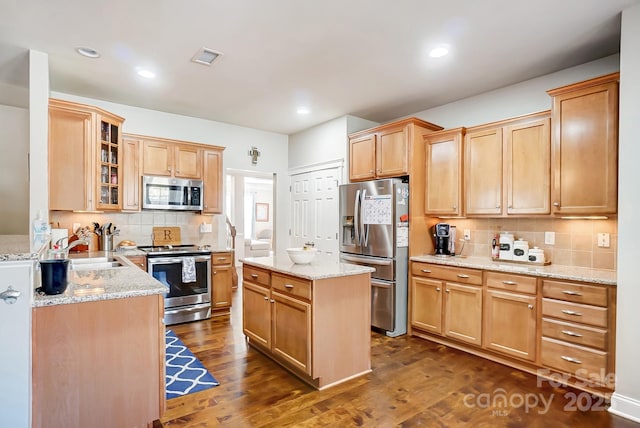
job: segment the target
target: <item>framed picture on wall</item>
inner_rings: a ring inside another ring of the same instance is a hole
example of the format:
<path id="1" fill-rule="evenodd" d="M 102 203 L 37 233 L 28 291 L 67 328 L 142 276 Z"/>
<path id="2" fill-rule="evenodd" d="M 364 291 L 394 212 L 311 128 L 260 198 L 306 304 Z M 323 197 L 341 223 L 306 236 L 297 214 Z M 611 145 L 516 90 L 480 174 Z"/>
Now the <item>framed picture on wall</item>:
<path id="1" fill-rule="evenodd" d="M 255 206 L 255 220 L 258 222 L 265 222 L 269 221 L 269 204 L 265 203 L 256 203 Z"/>

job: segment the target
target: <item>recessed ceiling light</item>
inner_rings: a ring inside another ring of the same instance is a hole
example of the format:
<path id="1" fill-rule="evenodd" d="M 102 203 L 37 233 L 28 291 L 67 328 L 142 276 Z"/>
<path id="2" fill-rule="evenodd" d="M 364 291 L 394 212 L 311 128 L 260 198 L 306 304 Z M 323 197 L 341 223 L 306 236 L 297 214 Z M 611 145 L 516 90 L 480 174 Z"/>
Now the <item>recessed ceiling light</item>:
<path id="1" fill-rule="evenodd" d="M 429 52 L 429 56 L 433 58 L 439 58 L 447 55 L 449 52 L 448 48 L 443 46 L 441 46 L 433 49 Z"/>
<path id="2" fill-rule="evenodd" d="M 155 77 L 155 73 L 147 69 L 140 68 L 136 71 L 138 75 L 144 78 L 150 79 Z"/>
<path id="3" fill-rule="evenodd" d="M 211 66 L 214 61 L 218 58 L 223 55 L 222 53 L 205 47 L 202 47 L 191 59 L 192 62 L 208 66 Z"/>
<path id="4" fill-rule="evenodd" d="M 300 107 L 297 109 L 297 113 L 301 115 L 306 115 L 310 113 L 310 110 L 308 108 L 304 107 Z"/>
<path id="5" fill-rule="evenodd" d="M 78 47 L 75 49 L 77 53 L 83 56 L 90 58 L 98 58 L 100 57 L 100 53 L 94 49 L 86 47 Z"/>

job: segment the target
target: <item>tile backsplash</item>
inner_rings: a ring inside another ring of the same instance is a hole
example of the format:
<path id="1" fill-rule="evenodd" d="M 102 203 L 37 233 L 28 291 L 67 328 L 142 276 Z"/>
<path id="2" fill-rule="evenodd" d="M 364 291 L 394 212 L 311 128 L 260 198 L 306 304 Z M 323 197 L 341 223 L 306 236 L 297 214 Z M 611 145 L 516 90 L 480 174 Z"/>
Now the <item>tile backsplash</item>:
<path id="1" fill-rule="evenodd" d="M 181 230 L 181 238 L 183 244 L 203 245 L 207 244 L 217 247 L 218 235 L 217 220 L 216 216 L 204 215 L 188 212 L 149 212 L 127 213 L 78 213 L 58 211 L 51 211 L 48 218 L 53 227 L 66 228 L 71 230 L 74 223 L 78 223 L 82 226 L 89 226 L 93 231 L 93 222 L 101 224 L 112 222 L 120 231 L 119 235 L 114 238 L 114 247 L 122 240 L 134 241 L 139 246 L 152 244 L 152 227 L 157 226 L 179 226 Z M 213 224 L 211 233 L 200 233 L 200 226 L 203 222 Z M 95 238 L 90 250 L 98 250 L 97 240 Z"/>
<path id="2" fill-rule="evenodd" d="M 456 226 L 457 239 L 462 238 L 464 229 L 469 229 L 471 233 L 471 240 L 466 242 L 462 255 L 490 257 L 491 253 L 491 240 L 494 235 L 501 232 L 512 232 L 516 239 L 528 240 L 530 249 L 535 246 L 544 249 L 545 257 L 555 264 L 600 269 L 617 270 L 617 219 L 595 220 L 576 220 L 541 218 L 509 218 L 503 219 L 493 218 L 491 219 L 461 219 L 441 220 Z M 602 248 L 597 245 L 597 233 L 610 233 L 610 247 Z M 555 245 L 549 245 L 545 244 L 545 232 L 555 232 Z M 457 241 L 458 251 L 461 245 Z"/>

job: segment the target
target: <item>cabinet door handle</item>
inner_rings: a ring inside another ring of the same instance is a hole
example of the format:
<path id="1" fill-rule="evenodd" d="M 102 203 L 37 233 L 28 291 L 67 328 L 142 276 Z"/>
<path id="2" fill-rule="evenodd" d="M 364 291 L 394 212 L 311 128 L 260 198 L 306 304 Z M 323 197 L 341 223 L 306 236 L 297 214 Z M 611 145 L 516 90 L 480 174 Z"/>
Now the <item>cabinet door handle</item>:
<path id="1" fill-rule="evenodd" d="M 213 275 L 216 275 L 217 273 L 217 271 L 213 271 Z"/>
<path id="2" fill-rule="evenodd" d="M 582 296 L 582 293 L 570 290 L 563 290 L 562 293 L 567 294 L 565 295 L 578 296 Z"/>
<path id="3" fill-rule="evenodd" d="M 468 276 L 470 275 L 463 274 L 457 274 L 457 277 L 465 279 L 470 277 Z"/>
<path id="4" fill-rule="evenodd" d="M 582 316 L 582 313 L 576 311 L 568 310 L 562 310 L 562 313 L 573 316 Z"/>
<path id="5" fill-rule="evenodd" d="M 293 289 L 294 287 L 294 285 L 290 284 L 284 284 L 284 287 L 288 289 Z"/>
<path id="6" fill-rule="evenodd" d="M 275 303 L 275 300 L 271 299 L 270 302 L 271 303 Z"/>
<path id="7" fill-rule="evenodd" d="M 581 337 L 584 335 L 568 330 L 562 330 L 561 332 L 566 335 L 574 337 Z"/>
<path id="8" fill-rule="evenodd" d="M 12 304 L 16 303 L 17 300 L 21 294 L 21 292 L 17 290 L 13 289 L 13 287 L 12 286 L 8 286 L 7 290 L 4 291 L 0 293 L 0 298 L 2 301 L 3 299 L 6 304 Z"/>
<path id="9" fill-rule="evenodd" d="M 552 204 L 556 207 L 559 207 L 560 203 L 559 205 L 559 202 L 555 202 Z"/>
<path id="10" fill-rule="evenodd" d="M 426 273 L 432 273 L 432 271 L 427 269 L 422 269 L 421 272 Z"/>
<path id="11" fill-rule="evenodd" d="M 534 307 L 534 305 L 532 304 L 528 304 L 528 308 L 531 309 L 535 308 Z"/>
<path id="12" fill-rule="evenodd" d="M 506 280 L 501 282 L 504 284 L 507 285 L 517 285 L 517 282 L 512 281 L 508 280 Z"/>
<path id="13" fill-rule="evenodd" d="M 251 274 L 251 276 L 253 279 L 257 279 L 258 278 L 258 274 Z"/>
<path id="14" fill-rule="evenodd" d="M 500 207 L 500 204 L 497 204 L 496 207 L 496 209 L 500 209 L 501 205 Z"/>
<path id="15" fill-rule="evenodd" d="M 269 300 L 269 298 L 265 296 L 264 295 L 264 300 Z"/>
<path id="16" fill-rule="evenodd" d="M 576 364 L 582 364 L 582 361 L 571 357 L 562 355 L 561 358 L 566 361 Z"/>
<path id="17" fill-rule="evenodd" d="M 226 257 L 218 257 L 217 259 L 221 261 L 227 260 L 226 259 Z"/>
<path id="18" fill-rule="evenodd" d="M 440 287 L 436 287 L 436 291 L 439 292 L 441 291 L 441 288 Z"/>
<path id="19" fill-rule="evenodd" d="M 450 293 L 450 290 L 448 289 L 445 290 L 446 293 Z"/>
<path id="20" fill-rule="evenodd" d="M 456 204 L 455 206 L 454 204 L 452 207 L 453 210 L 456 210 L 457 208 Z"/>

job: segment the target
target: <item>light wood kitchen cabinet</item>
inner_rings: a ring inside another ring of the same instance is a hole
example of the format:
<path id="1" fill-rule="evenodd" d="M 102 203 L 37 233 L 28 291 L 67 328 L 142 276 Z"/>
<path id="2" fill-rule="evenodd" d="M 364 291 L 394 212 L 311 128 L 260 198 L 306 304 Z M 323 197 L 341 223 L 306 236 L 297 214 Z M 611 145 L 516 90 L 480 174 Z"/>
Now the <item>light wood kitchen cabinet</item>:
<path id="1" fill-rule="evenodd" d="M 424 136 L 426 155 L 426 178 L 425 213 L 429 215 L 441 215 L 460 216 L 463 212 L 462 201 L 463 197 L 462 178 L 463 140 L 466 128 L 458 128 L 453 130 L 439 131 Z"/>
<path id="2" fill-rule="evenodd" d="M 202 148 L 195 144 L 191 144 L 174 140 L 152 137 L 145 137 L 143 147 L 143 175 L 167 176 L 179 178 L 196 179 L 202 179 Z"/>
<path id="3" fill-rule="evenodd" d="M 142 140 L 138 138 L 129 136 L 125 134 L 123 136 L 123 181 L 122 190 L 123 194 L 122 201 L 122 211 L 140 211 L 141 207 L 141 154 Z"/>
<path id="4" fill-rule="evenodd" d="M 550 127 L 549 112 L 543 112 L 467 129 L 465 138 L 464 179 L 465 211 L 468 216 L 485 216 L 534 215 L 550 213 Z"/>
<path id="5" fill-rule="evenodd" d="M 147 272 L 147 260 L 146 256 L 142 255 L 138 255 L 136 256 L 127 256 L 127 260 L 128 259 L 134 264 L 142 270 L 146 272 Z"/>
<path id="6" fill-rule="evenodd" d="M 430 332 L 438 334 L 442 334 L 442 321 L 443 301 L 442 282 L 439 280 L 435 280 L 417 277 L 411 277 L 411 292 L 412 296 L 411 303 L 411 324 L 415 327 Z"/>
<path id="7" fill-rule="evenodd" d="M 411 311 L 410 318 L 412 327 L 418 329 L 452 338 L 462 342 L 480 345 L 482 338 L 482 275 L 480 271 L 462 268 L 448 267 L 412 262 L 411 295 L 410 305 Z"/>
<path id="8" fill-rule="evenodd" d="M 415 118 L 411 118 L 387 124 L 374 128 L 354 133 L 349 136 L 349 181 L 360 181 L 380 178 L 404 176 L 410 174 L 414 138 L 422 138 L 423 133 L 443 129 L 438 126 Z"/>
<path id="9" fill-rule="evenodd" d="M 99 108 L 91 106 L 54 99 L 49 99 L 49 106 L 49 206 L 50 210 L 88 211 L 105 210 L 120 210 L 122 206 L 122 142 L 121 129 L 124 119 Z"/>
<path id="10" fill-rule="evenodd" d="M 332 277 L 312 280 L 251 265 L 246 261 L 243 266 L 243 331 L 251 345 L 279 363 L 306 382 L 318 389 L 326 388 L 370 371 L 370 331 L 371 321 L 370 308 L 371 302 L 370 275 L 366 273 L 341 277 Z"/>
<path id="11" fill-rule="evenodd" d="M 537 298 L 536 294 L 537 282 L 535 278 L 526 276 L 502 273 L 486 272 L 485 277 L 486 289 L 484 312 L 484 347 L 503 354 L 534 362 L 536 358 Z"/>
<path id="12" fill-rule="evenodd" d="M 211 271 L 212 269 L 212 294 L 211 298 L 212 306 L 212 316 L 230 314 L 229 310 L 232 304 L 232 277 L 234 266 L 232 265 L 233 261 L 233 253 L 229 252 L 215 253 L 215 251 L 212 255 Z"/>
<path id="13" fill-rule="evenodd" d="M 38 307 L 33 309 L 33 427 L 148 426 L 163 415 L 165 407 L 165 330 L 163 322 L 163 297 L 158 295 Z"/>
<path id="14" fill-rule="evenodd" d="M 203 150 L 203 169 L 204 173 L 203 178 L 203 213 L 213 214 L 222 213 L 223 201 L 223 176 L 222 153 L 223 148 L 213 148 Z"/>
<path id="15" fill-rule="evenodd" d="M 482 303 L 483 299 L 481 287 L 473 285 L 467 285 L 445 282 L 444 313 L 444 335 L 458 340 L 476 345 L 482 344 Z"/>
<path id="16" fill-rule="evenodd" d="M 553 215 L 576 215 L 613 214 L 617 212 L 618 118 L 618 92 L 619 72 L 547 91 L 552 98 L 552 151 Z"/>
<path id="17" fill-rule="evenodd" d="M 613 389 L 615 368 L 615 288 L 589 284 L 584 284 L 566 281 L 544 280 L 542 288 L 542 324 L 541 361 L 542 365 L 570 374 L 591 384 Z"/>

